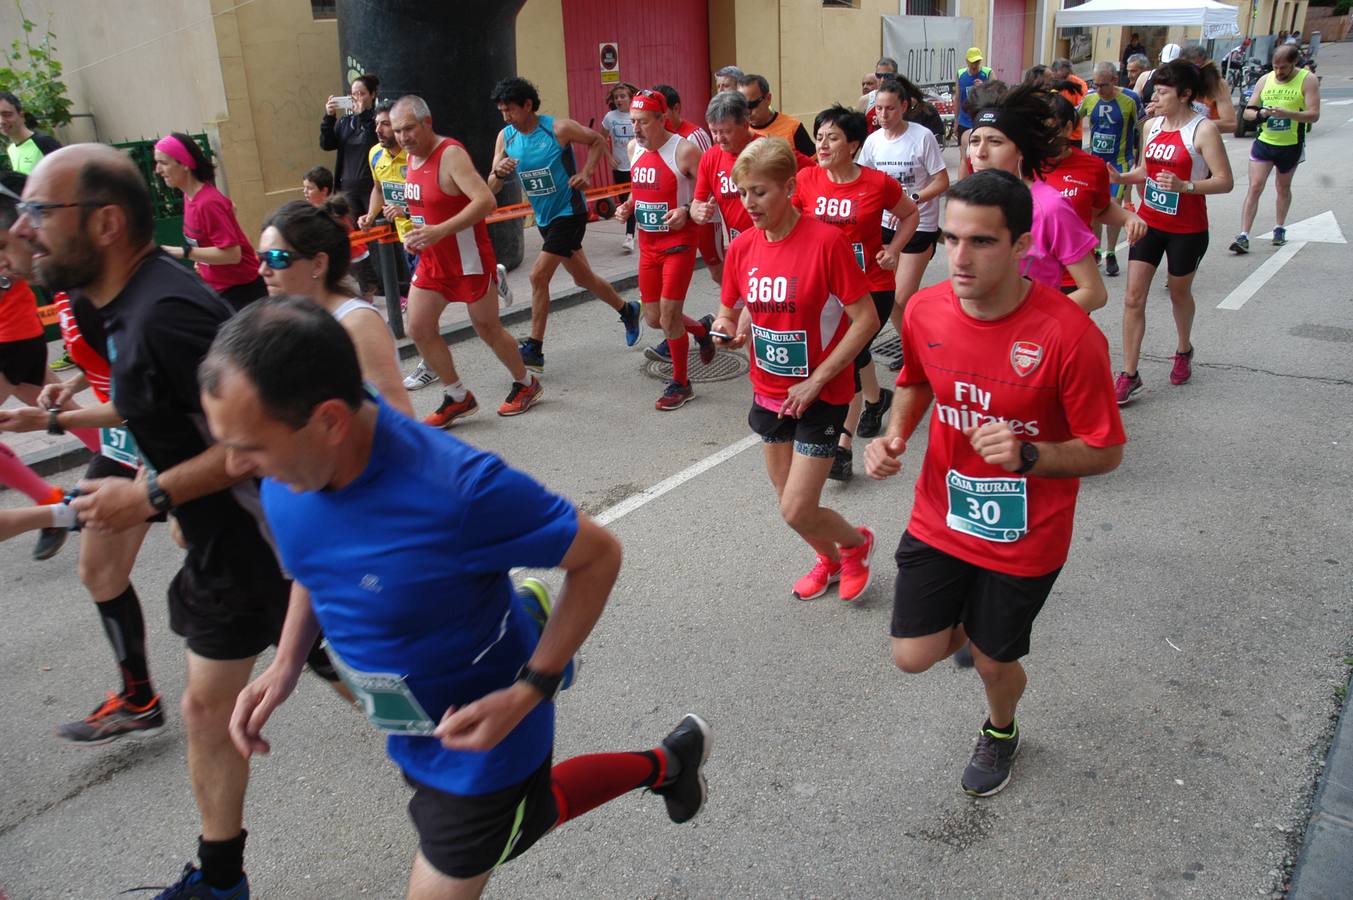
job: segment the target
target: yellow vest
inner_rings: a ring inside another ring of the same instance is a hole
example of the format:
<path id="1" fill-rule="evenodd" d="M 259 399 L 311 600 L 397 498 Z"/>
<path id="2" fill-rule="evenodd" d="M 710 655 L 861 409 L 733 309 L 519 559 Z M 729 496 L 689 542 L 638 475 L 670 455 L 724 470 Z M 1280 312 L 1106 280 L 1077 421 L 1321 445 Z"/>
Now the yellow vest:
<path id="1" fill-rule="evenodd" d="M 401 147 L 395 155 L 378 143 L 369 150 L 368 159 L 374 179 L 380 187 L 385 205 L 393 204 L 407 208 L 404 197 L 404 186 L 406 181 L 408 164 L 407 152 Z M 395 218 L 396 229 L 401 242 L 413 227 L 412 221 L 406 215 Z"/>
<path id="2" fill-rule="evenodd" d="M 1304 80 L 1309 74 L 1308 70 L 1301 68 L 1296 70 L 1292 79 L 1282 84 L 1270 73 L 1260 97 L 1261 106 L 1296 111 L 1305 111 L 1303 88 Z M 1258 139 L 1272 146 L 1294 146 L 1301 142 L 1303 136 L 1302 123 L 1297 123 L 1289 118 L 1271 116 L 1262 125 Z"/>

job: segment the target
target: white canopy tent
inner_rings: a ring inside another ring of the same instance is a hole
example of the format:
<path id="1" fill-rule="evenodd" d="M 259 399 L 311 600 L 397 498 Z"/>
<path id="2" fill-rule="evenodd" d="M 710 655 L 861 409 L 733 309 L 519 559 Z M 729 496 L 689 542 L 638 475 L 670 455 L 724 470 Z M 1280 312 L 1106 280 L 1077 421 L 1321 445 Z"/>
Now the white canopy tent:
<path id="1" fill-rule="evenodd" d="M 1216 38 L 1240 33 L 1237 8 L 1216 0 L 1089 0 L 1082 5 L 1056 12 L 1055 23 L 1057 28 L 1117 26 L 1201 26 L 1203 38 Z"/>

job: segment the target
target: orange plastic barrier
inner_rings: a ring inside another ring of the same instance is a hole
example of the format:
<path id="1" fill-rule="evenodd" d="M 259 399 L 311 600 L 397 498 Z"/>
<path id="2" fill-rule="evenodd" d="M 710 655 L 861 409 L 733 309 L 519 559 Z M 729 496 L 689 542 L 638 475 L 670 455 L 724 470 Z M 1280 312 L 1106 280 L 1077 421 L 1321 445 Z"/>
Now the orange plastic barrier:
<path id="1" fill-rule="evenodd" d="M 57 324 L 59 320 L 57 308 L 55 305 L 43 305 L 37 307 L 38 315 L 42 325 L 45 327 Z"/>

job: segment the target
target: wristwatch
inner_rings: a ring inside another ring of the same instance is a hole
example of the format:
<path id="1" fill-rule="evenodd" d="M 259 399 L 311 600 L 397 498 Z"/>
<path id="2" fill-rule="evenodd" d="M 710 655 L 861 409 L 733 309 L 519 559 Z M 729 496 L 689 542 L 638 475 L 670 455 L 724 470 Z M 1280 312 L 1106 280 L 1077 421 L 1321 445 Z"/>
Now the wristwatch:
<path id="1" fill-rule="evenodd" d="M 1015 472 L 1018 474 L 1027 474 L 1037 463 L 1040 457 L 1038 449 L 1034 443 L 1025 441 L 1020 441 L 1020 465 Z"/>
<path id="2" fill-rule="evenodd" d="M 171 497 L 158 485 L 157 474 L 154 470 L 147 467 L 148 475 L 146 482 L 150 505 L 158 512 L 167 513 L 173 506 Z"/>
<path id="3" fill-rule="evenodd" d="M 917 192 L 910 192 L 910 199 L 914 202 L 920 202 L 920 194 Z"/>
<path id="4" fill-rule="evenodd" d="M 46 431 L 51 435 L 65 435 L 65 430 L 59 423 L 59 415 L 61 411 L 59 408 L 52 408 L 48 410 L 48 423 Z"/>
<path id="5" fill-rule="evenodd" d="M 552 675 L 548 675 L 535 671 L 525 664 L 518 671 L 515 682 L 524 682 L 541 693 L 544 698 L 552 701 L 559 691 L 564 677 L 563 673 Z"/>

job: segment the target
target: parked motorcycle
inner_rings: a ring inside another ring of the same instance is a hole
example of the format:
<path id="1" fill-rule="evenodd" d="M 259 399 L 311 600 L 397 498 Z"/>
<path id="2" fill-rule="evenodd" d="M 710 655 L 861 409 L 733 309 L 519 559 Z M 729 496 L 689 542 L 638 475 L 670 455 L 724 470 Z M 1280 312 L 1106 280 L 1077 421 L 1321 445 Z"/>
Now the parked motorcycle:
<path id="1" fill-rule="evenodd" d="M 1239 78 L 1237 87 L 1239 91 L 1240 99 L 1236 105 L 1237 113 L 1237 122 L 1234 133 L 1236 137 L 1242 138 L 1258 131 L 1258 122 L 1247 121 L 1244 115 L 1244 110 L 1248 106 L 1255 87 L 1257 83 L 1263 75 L 1271 71 L 1271 67 L 1260 60 L 1252 57 L 1245 64 Z"/>

